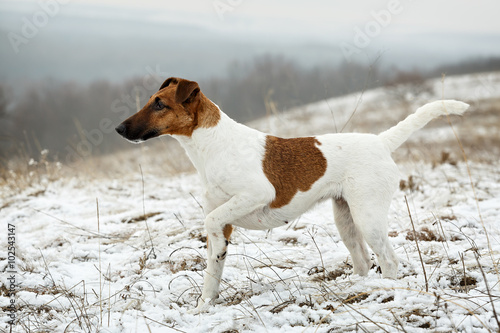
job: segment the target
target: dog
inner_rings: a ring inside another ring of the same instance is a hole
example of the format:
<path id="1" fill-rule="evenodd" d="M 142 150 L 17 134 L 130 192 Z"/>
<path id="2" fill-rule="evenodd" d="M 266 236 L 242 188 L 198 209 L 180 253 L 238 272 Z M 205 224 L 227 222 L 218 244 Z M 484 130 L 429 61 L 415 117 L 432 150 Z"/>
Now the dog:
<path id="1" fill-rule="evenodd" d="M 203 312 L 217 298 L 230 237 L 234 226 L 250 229 L 269 229 L 286 225 L 322 200 L 333 199 L 334 219 L 340 235 L 352 258 L 354 274 L 365 276 L 373 264 L 366 243 L 375 254 L 382 271 L 383 278 L 396 279 L 399 261 L 389 241 L 387 217 L 391 199 L 399 184 L 399 170 L 390 155 L 414 133 L 433 119 L 446 114 L 462 115 L 470 105 L 459 101 L 449 100 L 436 101 L 426 104 L 395 126 L 377 135 L 356 133 L 334 134 L 286 139 L 263 133 L 232 120 L 201 92 L 197 82 L 171 77 L 166 80 L 143 108 L 116 127 L 116 132 L 128 140 L 136 143 L 164 135 L 170 135 L 179 141 L 197 170 L 204 188 L 205 227 L 207 232 L 207 262 L 202 293 L 196 309 Z"/>

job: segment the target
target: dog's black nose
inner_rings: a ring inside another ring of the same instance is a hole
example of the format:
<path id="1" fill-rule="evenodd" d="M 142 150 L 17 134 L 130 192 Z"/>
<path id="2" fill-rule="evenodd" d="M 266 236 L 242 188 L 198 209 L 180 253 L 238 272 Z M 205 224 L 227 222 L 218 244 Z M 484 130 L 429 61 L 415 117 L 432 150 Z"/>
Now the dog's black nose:
<path id="1" fill-rule="evenodd" d="M 121 124 L 115 128 L 116 132 L 121 135 L 123 136 L 125 134 L 126 130 L 126 128 L 124 124 L 123 123 Z"/>

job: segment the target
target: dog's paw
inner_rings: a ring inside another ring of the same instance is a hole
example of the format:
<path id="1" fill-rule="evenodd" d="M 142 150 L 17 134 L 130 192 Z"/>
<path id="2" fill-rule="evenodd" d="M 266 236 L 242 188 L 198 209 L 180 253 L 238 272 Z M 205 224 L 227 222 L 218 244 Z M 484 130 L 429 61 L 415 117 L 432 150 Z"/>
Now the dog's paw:
<path id="1" fill-rule="evenodd" d="M 187 311 L 188 314 L 192 314 L 195 315 L 207 312 L 210 307 L 210 305 L 212 301 L 210 298 L 208 298 L 204 300 L 201 297 L 198 301 L 197 307 L 193 309 Z"/>

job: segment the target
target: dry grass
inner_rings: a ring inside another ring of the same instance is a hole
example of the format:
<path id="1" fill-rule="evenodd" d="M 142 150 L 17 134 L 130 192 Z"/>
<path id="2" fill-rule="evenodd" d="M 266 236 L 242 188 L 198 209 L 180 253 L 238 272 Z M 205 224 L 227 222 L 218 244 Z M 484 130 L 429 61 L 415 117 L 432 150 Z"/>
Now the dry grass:
<path id="1" fill-rule="evenodd" d="M 42 194 L 44 190 L 50 182 L 54 181 L 66 175 L 63 164 L 57 161 L 51 161 L 49 150 L 42 150 L 39 155 L 38 159 L 30 158 L 24 150 L 19 149 L 17 155 L 13 156 L 8 160 L 0 161 L 0 186 L 3 190 L 0 195 L 5 197 L 13 193 L 18 193 L 26 189 L 34 189 L 34 192 L 27 195 L 37 195 Z"/>
<path id="2" fill-rule="evenodd" d="M 484 163 L 496 163 L 500 154 L 500 122 L 499 118 L 500 112 L 500 99 L 489 99 L 475 102 L 471 106 L 471 110 L 461 117 L 452 117 L 453 127 L 458 135 L 469 160 Z M 448 139 L 442 140 L 433 140 L 431 135 L 426 138 L 425 134 L 417 135 L 417 139 L 411 138 L 393 154 L 396 161 L 404 161 L 408 160 L 429 162 L 435 165 L 446 163 L 453 165 L 462 160 L 462 154 L 455 138 L 452 134 L 446 119 L 440 119 L 432 122 L 426 126 L 422 133 L 440 129 L 448 133 Z"/>
<path id="3" fill-rule="evenodd" d="M 104 178 L 102 179 L 118 178 L 137 173 L 142 166 L 147 174 L 162 175 L 166 178 L 183 173 L 195 171 L 185 152 L 175 140 L 161 137 L 157 142 L 146 146 L 136 145 L 125 151 L 119 151 L 113 154 L 92 156 L 71 164 L 65 164 L 58 161 L 56 156 L 52 156 L 48 150 L 42 150 L 38 159 L 31 158 L 23 149 L 19 149 L 17 154 L 8 160 L 0 161 L 0 187 L 5 190 L 0 192 L 0 196 L 5 198 L 28 190 L 27 195 L 41 195 L 51 182 L 67 178 L 94 179 Z M 1 206 L 8 205 L 8 201 Z"/>
<path id="4" fill-rule="evenodd" d="M 423 227 L 418 231 L 408 231 L 407 235 L 406 236 L 406 240 L 413 241 L 416 239 L 420 242 L 424 241 L 427 242 L 435 241 L 440 242 L 444 242 L 445 240 L 443 236 L 430 229 L 427 227 Z"/>
<path id="5" fill-rule="evenodd" d="M 485 258 L 478 258 L 478 267 L 463 267 L 462 262 L 446 256 L 440 259 L 453 267 L 451 275 L 445 276 L 432 274 L 432 265 L 439 265 L 439 261 L 431 263 L 432 253 L 421 253 L 429 274 L 429 285 L 443 285 L 437 281 L 447 280 L 448 288 L 431 288 L 427 294 L 422 286 L 414 290 L 407 288 L 401 290 L 410 295 L 434 299 L 434 307 L 428 308 L 408 307 L 396 300 L 394 295 L 399 289 L 369 289 L 362 292 L 349 291 L 357 282 L 348 282 L 352 266 L 346 261 L 329 270 L 329 264 L 318 266 L 322 254 L 320 248 L 316 247 L 318 254 L 307 275 L 295 278 L 293 282 L 283 276 L 284 271 L 294 270 L 296 263 L 283 260 L 266 260 L 245 256 L 240 257 L 248 269 L 249 284 L 234 286 L 225 279 L 222 283 L 221 298 L 225 305 L 241 309 L 243 318 L 251 318 L 257 322 L 264 311 L 278 316 L 291 307 L 300 307 L 308 316 L 307 326 L 313 333 L 316 329 L 348 332 L 361 331 L 404 332 L 410 327 L 433 331 L 439 328 L 439 321 L 454 316 L 446 309 L 458 305 L 471 317 L 476 317 L 488 306 L 500 299 L 495 289 L 487 290 L 492 300 L 470 297 L 470 292 L 483 286 L 477 277 L 479 266 L 492 270 Z M 111 293 L 109 286 L 114 286 L 116 279 L 111 278 L 111 269 L 95 270 L 102 280 L 99 288 L 89 287 L 84 280 L 73 286 L 67 286 L 51 279 L 45 286 L 20 288 L 19 292 L 27 292 L 42 296 L 50 296 L 51 300 L 40 305 L 19 304 L 17 326 L 27 332 L 48 332 L 53 328 L 48 324 L 59 320 L 67 331 L 99 332 L 108 328 L 108 315 L 115 307 L 134 310 L 143 313 L 142 304 L 147 301 L 143 290 L 134 286 L 146 281 L 150 270 L 160 265 L 165 267 L 178 278 L 187 278 L 184 272 L 195 272 L 201 275 L 206 264 L 202 254 L 187 248 L 174 249 L 167 261 L 158 262 L 148 259 L 148 249 L 143 249 L 143 254 L 134 264 L 133 276 L 124 287 Z M 439 225 L 419 227 L 415 232 L 407 230 L 406 239 L 411 243 L 416 239 L 420 242 L 436 242 L 441 243 L 452 242 L 451 237 L 446 238 L 439 232 Z M 180 290 L 175 305 L 182 307 L 191 307 L 202 287 L 194 282 L 190 290 Z M 379 304 L 383 312 L 392 313 L 393 319 L 382 323 L 364 315 L 363 308 Z M 183 230 L 185 237 L 191 239 L 195 248 L 202 248 L 207 241 L 201 228 L 196 230 Z M 345 315 L 358 317 L 357 324 L 349 327 L 335 327 L 336 317 Z M 257 309 L 251 299 L 260 295 L 266 290 L 276 298 Z M 278 240 L 285 246 L 295 248 L 302 245 L 293 236 Z M 300 296 L 300 283 L 318 292 Z M 34 269 L 37 273 L 50 276 L 50 269 L 46 265 Z M 170 320 L 156 323 L 172 330 L 176 323 Z M 496 328 L 489 323 L 482 323 L 485 332 L 494 332 Z M 438 216 L 438 220 L 458 220 L 457 216 Z M 136 218 L 138 222 L 154 216 L 146 213 Z M 461 332 L 465 325 L 457 322 L 455 331 Z M 241 326 L 234 327 L 227 332 L 241 332 Z M 104 240 L 111 243 L 122 241 L 118 238 Z M 315 230 L 305 230 L 313 239 Z M 62 307 L 59 303 L 68 303 L 70 307 Z M 266 269 L 273 275 L 262 274 Z M 74 318 L 68 322 L 63 318 Z M 269 254 L 262 253 L 263 258 Z M 304 323 L 293 323 L 300 326 Z M 174 285 L 175 280 L 169 282 Z"/>

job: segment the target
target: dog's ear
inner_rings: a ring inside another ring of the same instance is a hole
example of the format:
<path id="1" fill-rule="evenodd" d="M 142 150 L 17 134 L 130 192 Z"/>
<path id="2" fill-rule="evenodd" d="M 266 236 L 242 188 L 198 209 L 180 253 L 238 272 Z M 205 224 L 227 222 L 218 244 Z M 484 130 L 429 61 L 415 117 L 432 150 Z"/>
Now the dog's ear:
<path id="1" fill-rule="evenodd" d="M 171 84 L 176 84 L 178 83 L 180 79 L 179 78 L 171 77 L 167 79 L 166 79 L 159 89 L 159 91 L 168 86 Z"/>
<path id="2" fill-rule="evenodd" d="M 176 92 L 175 97 L 176 103 L 191 103 L 198 95 L 200 91 L 200 90 L 199 86 L 197 82 L 181 79 L 178 83 Z"/>

